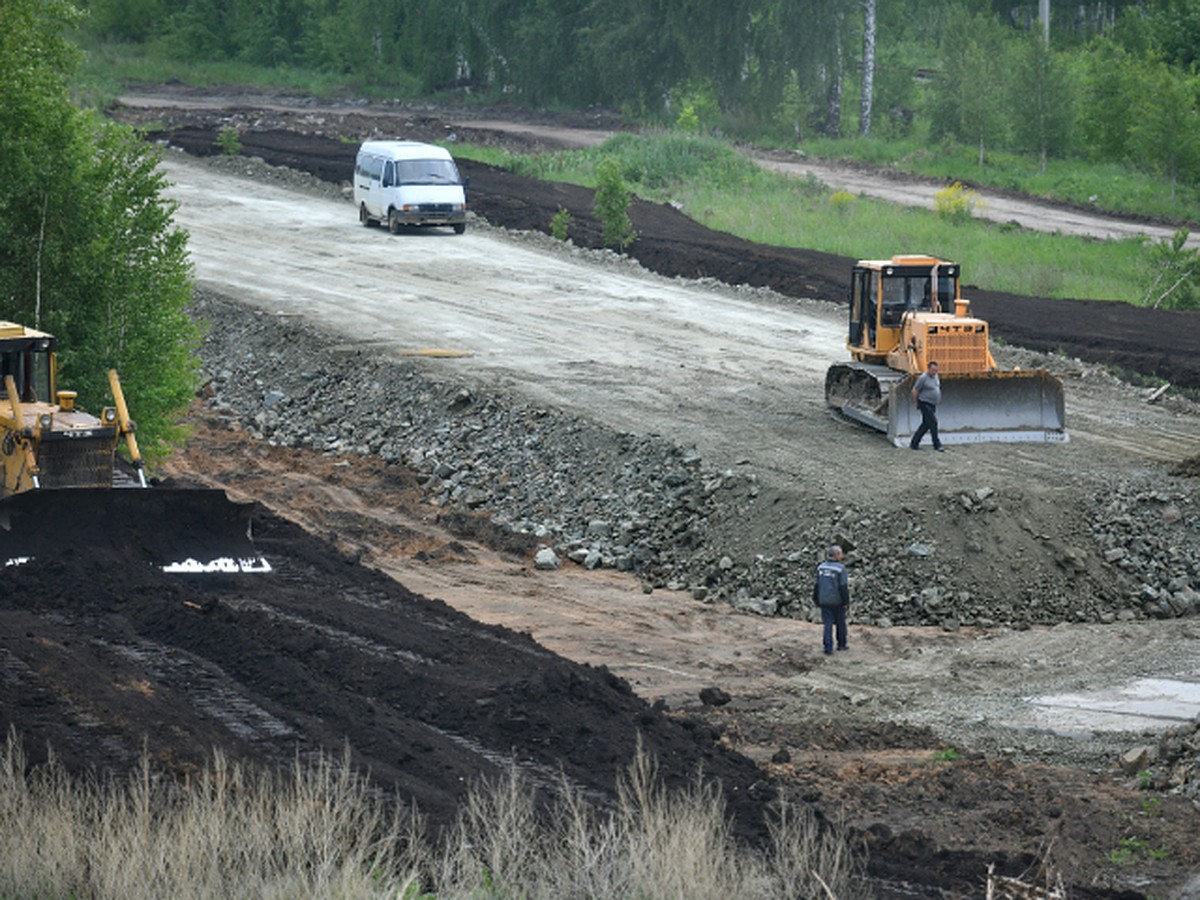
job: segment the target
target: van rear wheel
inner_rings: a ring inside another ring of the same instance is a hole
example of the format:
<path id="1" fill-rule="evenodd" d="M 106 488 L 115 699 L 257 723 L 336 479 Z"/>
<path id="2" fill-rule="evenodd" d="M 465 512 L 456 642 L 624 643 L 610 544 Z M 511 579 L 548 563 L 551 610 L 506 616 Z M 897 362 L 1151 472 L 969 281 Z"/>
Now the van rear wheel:
<path id="1" fill-rule="evenodd" d="M 361 225 L 368 227 L 377 224 L 369 215 L 365 206 L 365 203 L 361 203 L 359 210 L 359 220 Z"/>

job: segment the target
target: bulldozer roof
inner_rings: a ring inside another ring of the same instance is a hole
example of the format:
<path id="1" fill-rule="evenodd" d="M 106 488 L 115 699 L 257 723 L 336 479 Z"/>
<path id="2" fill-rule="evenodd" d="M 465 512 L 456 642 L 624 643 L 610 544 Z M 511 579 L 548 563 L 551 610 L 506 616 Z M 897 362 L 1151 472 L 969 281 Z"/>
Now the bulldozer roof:
<path id="1" fill-rule="evenodd" d="M 35 330 L 19 324 L 8 321 L 0 320 L 0 346 L 9 341 L 17 341 L 19 346 L 24 341 L 40 340 L 49 341 L 51 348 L 55 342 L 54 337 L 47 333 Z"/>
<path id="2" fill-rule="evenodd" d="M 859 260 L 857 266 L 876 269 L 888 266 L 912 266 L 916 267 L 951 266 L 955 263 L 928 255 L 919 254 L 895 255 L 889 259 L 871 260 Z"/>

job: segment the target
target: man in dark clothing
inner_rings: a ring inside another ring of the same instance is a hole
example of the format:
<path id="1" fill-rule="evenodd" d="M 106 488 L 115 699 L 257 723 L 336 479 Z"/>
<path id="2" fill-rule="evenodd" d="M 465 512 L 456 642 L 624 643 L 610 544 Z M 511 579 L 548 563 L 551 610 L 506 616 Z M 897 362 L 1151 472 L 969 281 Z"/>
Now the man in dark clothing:
<path id="1" fill-rule="evenodd" d="M 829 548 L 826 561 L 822 562 L 817 568 L 813 591 L 813 602 L 821 610 L 823 626 L 823 646 L 825 654 L 833 654 L 835 629 L 838 650 L 847 650 L 847 613 L 850 602 L 850 596 L 847 573 L 842 561 L 843 553 L 840 546 L 834 545 Z"/>
<path id="2" fill-rule="evenodd" d="M 938 433 L 938 424 L 936 416 L 936 407 L 941 398 L 940 379 L 938 373 L 938 364 L 934 361 L 929 361 L 927 369 L 916 379 L 912 392 L 913 399 L 922 416 L 922 422 L 911 439 L 910 449 L 917 450 L 922 439 L 927 432 L 930 434 L 935 451 L 944 452 Z"/>

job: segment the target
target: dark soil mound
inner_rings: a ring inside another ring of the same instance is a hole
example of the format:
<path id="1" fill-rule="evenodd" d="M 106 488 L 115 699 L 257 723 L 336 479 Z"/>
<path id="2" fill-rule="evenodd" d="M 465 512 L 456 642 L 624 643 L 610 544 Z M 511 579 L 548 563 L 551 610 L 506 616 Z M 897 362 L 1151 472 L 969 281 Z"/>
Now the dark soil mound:
<path id="1" fill-rule="evenodd" d="M 572 663 L 547 651 L 526 635 L 478 623 L 439 602 L 414 595 L 389 578 L 352 562 L 299 528 L 255 508 L 255 545 L 275 569 L 271 574 L 168 575 L 126 548 L 190 549 L 186 538 L 163 522 L 141 519 L 127 503 L 103 511 L 107 530 L 84 546 L 60 545 L 59 551 L 6 569 L 0 609 L 0 724 L 19 733 L 31 758 L 43 758 L 48 744 L 69 769 L 123 772 L 145 750 L 181 773 L 195 768 L 218 746 L 235 758 L 284 767 L 320 751 L 338 758 L 345 746 L 382 788 L 419 805 L 435 825 L 446 823 L 474 777 L 498 775 L 510 762 L 549 786 L 561 770 L 591 797 L 613 797 L 616 777 L 632 759 L 639 741 L 660 762 L 665 782 L 681 787 L 699 771 L 724 785 L 740 834 L 754 840 L 762 835 L 764 803 L 773 796 L 751 761 L 720 748 L 714 729 L 650 706 L 607 670 Z M 186 528 L 196 524 L 194 498 L 183 496 Z M 175 493 L 163 489 L 155 499 L 165 509 Z"/>

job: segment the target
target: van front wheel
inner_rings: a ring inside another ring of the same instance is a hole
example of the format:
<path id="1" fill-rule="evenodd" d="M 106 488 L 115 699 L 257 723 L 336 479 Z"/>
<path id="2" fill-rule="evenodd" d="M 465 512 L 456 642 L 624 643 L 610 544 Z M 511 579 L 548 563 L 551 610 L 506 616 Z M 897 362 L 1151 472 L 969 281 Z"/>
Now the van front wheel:
<path id="1" fill-rule="evenodd" d="M 453 225 L 454 232 L 459 235 L 463 234 L 466 229 L 466 223 L 458 223 Z"/>
<path id="2" fill-rule="evenodd" d="M 401 232 L 402 224 L 395 210 L 389 210 L 388 219 L 388 227 L 391 234 L 397 235 Z"/>

